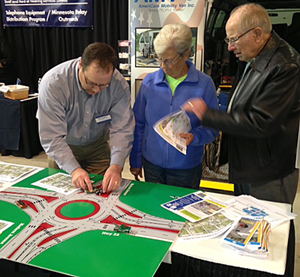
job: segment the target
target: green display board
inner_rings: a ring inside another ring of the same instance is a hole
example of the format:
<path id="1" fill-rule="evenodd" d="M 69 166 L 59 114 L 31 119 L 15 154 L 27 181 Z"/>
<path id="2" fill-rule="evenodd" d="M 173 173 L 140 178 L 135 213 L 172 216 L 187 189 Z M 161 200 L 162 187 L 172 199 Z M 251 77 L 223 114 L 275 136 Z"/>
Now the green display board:
<path id="1" fill-rule="evenodd" d="M 69 196 L 47 191 L 31 184 L 41 179 L 61 171 L 52 169 L 45 169 L 0 193 L 0 219 L 15 223 L 0 235 L 0 256 L 15 261 L 71 275 L 86 277 L 93 276 L 153 276 L 170 247 L 173 239 L 179 233 L 179 228 L 185 220 L 177 215 L 164 209 L 160 205 L 173 199 L 194 192 L 189 189 L 168 186 L 164 185 L 132 181 L 122 192 L 99 196 L 82 192 L 77 192 Z M 114 226 L 122 223 L 131 226 L 131 234 L 114 232 Z M 29 205 L 23 210 L 15 204 L 20 199 Z M 94 176 L 95 181 L 101 180 L 103 176 Z M 11 253 L 11 246 L 15 250 Z"/>

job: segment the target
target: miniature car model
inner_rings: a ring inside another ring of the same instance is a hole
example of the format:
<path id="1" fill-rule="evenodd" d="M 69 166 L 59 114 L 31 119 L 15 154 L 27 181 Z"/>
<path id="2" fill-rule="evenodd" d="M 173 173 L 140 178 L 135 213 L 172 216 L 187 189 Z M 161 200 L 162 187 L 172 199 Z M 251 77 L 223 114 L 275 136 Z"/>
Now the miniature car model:
<path id="1" fill-rule="evenodd" d="M 96 192 L 96 195 L 101 195 L 103 193 L 103 189 L 101 188 L 97 190 L 96 190 L 95 194 Z"/>
<path id="2" fill-rule="evenodd" d="M 102 186 L 102 181 L 98 181 L 98 182 L 92 184 L 93 188 L 93 191 L 91 192 L 87 189 L 83 190 L 88 194 L 95 193 L 98 195 L 103 193 Z M 102 192 L 99 192 L 100 191 Z"/>
<path id="3" fill-rule="evenodd" d="M 131 229 L 132 228 L 124 224 L 118 225 L 114 223 L 115 224 L 114 231 L 120 233 L 130 233 Z"/>
<path id="4" fill-rule="evenodd" d="M 22 209 L 28 208 L 27 207 L 27 205 L 24 201 L 20 200 L 19 200 L 15 203 Z"/>

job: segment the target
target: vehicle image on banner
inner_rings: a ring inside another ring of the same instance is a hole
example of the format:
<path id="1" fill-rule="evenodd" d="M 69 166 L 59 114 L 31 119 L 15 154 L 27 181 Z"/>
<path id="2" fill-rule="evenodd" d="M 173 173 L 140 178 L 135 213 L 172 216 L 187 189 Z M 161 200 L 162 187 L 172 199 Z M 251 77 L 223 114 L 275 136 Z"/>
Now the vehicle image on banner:
<path id="1" fill-rule="evenodd" d="M 149 54 L 155 54 L 154 47 L 153 43 L 155 38 L 159 32 L 159 30 L 155 30 L 151 29 L 149 30 L 147 30 L 142 33 L 141 34 L 138 45 L 139 45 L 139 52 L 143 54 L 143 57 L 147 58 L 151 55 Z"/>

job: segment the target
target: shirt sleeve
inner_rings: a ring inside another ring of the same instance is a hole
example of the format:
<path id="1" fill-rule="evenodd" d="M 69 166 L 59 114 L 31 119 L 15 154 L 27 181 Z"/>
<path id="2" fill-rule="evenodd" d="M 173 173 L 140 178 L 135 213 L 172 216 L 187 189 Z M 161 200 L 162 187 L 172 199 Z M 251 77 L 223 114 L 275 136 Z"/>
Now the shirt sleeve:
<path id="1" fill-rule="evenodd" d="M 194 136 L 194 138 L 191 144 L 189 145 L 194 146 L 198 146 L 207 144 L 214 140 L 218 134 L 218 131 L 215 129 L 207 127 L 200 125 L 200 126 L 193 128 L 192 128 L 191 132 Z M 215 86 L 212 80 L 208 79 L 205 86 L 203 98 L 206 104 L 210 109 L 217 110 L 219 109 L 218 104 Z M 197 117 L 193 114 L 189 114 L 190 117 Z M 191 122 L 195 122 L 195 120 L 191 120 Z"/>
<path id="2" fill-rule="evenodd" d="M 60 168 L 71 174 L 74 170 L 80 166 L 67 143 L 66 139 L 67 133 L 67 127 L 65 109 L 66 111 L 66 99 L 63 92 L 63 88 L 57 85 L 51 84 L 53 82 L 43 79 L 39 87 L 38 108 L 37 115 L 39 126 L 40 141 L 47 155 L 54 159 Z"/>
<path id="3" fill-rule="evenodd" d="M 110 125 L 110 135 L 109 135 L 111 154 L 111 165 L 116 164 L 124 167 L 125 161 L 131 150 L 133 141 L 133 136 L 135 124 L 133 113 L 131 107 L 131 98 L 130 94 L 129 85 L 121 74 L 117 70 L 114 74 L 115 79 L 111 86 L 111 92 L 114 96 L 110 113 L 112 119 Z"/>
<path id="4" fill-rule="evenodd" d="M 287 64 L 275 66 L 267 72 L 267 75 L 262 77 L 259 79 L 254 79 L 250 83 L 246 84 L 250 91 L 247 91 L 248 94 L 253 94 L 253 99 L 250 104 L 248 103 L 244 105 L 244 111 L 232 109 L 230 113 L 208 109 L 203 118 L 203 125 L 217 128 L 232 135 L 241 136 L 246 136 L 249 138 L 265 138 L 275 134 L 282 126 L 282 124 L 291 113 L 298 98 L 299 84 L 300 83 L 294 80 L 299 80 L 299 68 L 296 64 L 290 63 L 285 63 Z M 260 87 L 262 88 L 258 95 L 254 97 L 256 91 L 251 91 L 254 82 L 260 82 Z"/>

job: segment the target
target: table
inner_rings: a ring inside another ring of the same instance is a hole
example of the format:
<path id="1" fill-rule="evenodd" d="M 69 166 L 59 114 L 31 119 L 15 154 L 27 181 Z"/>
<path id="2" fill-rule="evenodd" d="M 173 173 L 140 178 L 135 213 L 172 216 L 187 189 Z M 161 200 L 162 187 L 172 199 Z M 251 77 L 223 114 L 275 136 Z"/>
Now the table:
<path id="1" fill-rule="evenodd" d="M 1 117 L 0 126 L 0 148 L 2 153 L 6 154 L 12 154 L 15 156 L 23 156 L 27 158 L 31 158 L 42 151 L 42 147 L 40 143 L 38 132 L 38 122 L 36 118 L 37 104 L 37 96 L 21 100 L 13 100 L 5 98 L 3 94 L 0 94 L 0 119 Z"/>
<path id="2" fill-rule="evenodd" d="M 227 245 L 222 243 L 220 238 L 216 238 L 208 240 L 203 240 L 175 241 L 170 249 L 172 254 L 165 258 L 165 262 L 172 262 L 172 266 L 173 276 L 210 276 L 219 277 L 232 276 L 236 277 L 259 276 L 276 276 L 281 275 L 293 277 L 295 234 L 293 221 L 290 229 L 290 222 L 288 221 L 273 229 L 270 237 L 269 246 L 271 257 L 269 260 L 262 260 L 245 256 L 240 256 Z M 290 211 L 291 205 L 281 203 L 267 202 L 285 210 Z M 222 200 L 226 200 L 233 196 L 212 193 L 213 196 Z"/>
<path id="3" fill-rule="evenodd" d="M 287 249 L 291 251 L 292 247 L 287 248 L 290 226 L 289 222 L 284 223 L 274 229 L 270 238 L 270 251 L 272 256 L 271 260 L 260 261 L 254 258 L 239 256 L 232 250 L 222 244 L 220 238 L 205 240 L 175 241 L 171 247 L 171 242 L 155 240 L 122 234 L 116 238 L 108 227 L 114 221 L 105 219 L 102 223 L 107 223 L 102 230 L 90 230 L 92 225 L 87 223 L 91 220 L 96 220 L 96 216 L 88 216 L 88 220 L 76 225 L 76 213 L 72 215 L 75 219 L 70 221 L 70 226 L 59 225 L 52 229 L 47 224 L 52 225 L 60 219 L 52 214 L 31 213 L 31 218 L 38 221 L 33 221 L 26 217 L 24 211 L 14 205 L 16 199 L 22 199 L 42 205 L 47 210 L 56 205 L 53 201 L 56 195 L 44 195 L 43 199 L 48 199 L 52 204 L 47 206 L 43 200 L 35 198 L 36 192 L 23 193 L 21 188 L 30 186 L 31 183 L 44 177 L 62 171 L 53 169 L 45 169 L 17 184 L 17 190 L 0 193 L 0 219 L 16 222 L 16 225 L 23 223 L 19 231 L 42 230 L 36 222 L 41 222 L 42 217 L 44 226 L 42 235 L 50 234 L 48 239 L 54 246 L 41 253 L 35 248 L 27 253 L 38 253 L 35 258 L 26 262 L 27 254 L 21 260 L 22 252 L 10 259 L 53 271 L 84 277 L 95 276 L 152 276 L 165 256 L 165 262 L 171 263 L 172 276 L 261 276 L 273 276 L 270 274 L 285 274 Z M 171 228 L 178 221 L 185 222 L 182 218 L 162 208 L 161 204 L 194 191 L 190 189 L 133 181 L 122 193 L 119 198 L 121 202 L 112 207 L 112 211 L 119 221 L 128 216 L 136 223 L 140 220 L 146 219 L 155 227 L 161 229 L 164 219 L 173 221 L 167 225 Z M 59 227 L 66 232 L 80 227 L 87 228 L 86 232 L 75 235 L 67 240 L 63 240 L 63 235 L 54 238 L 54 234 Z M 13 231 L 8 229 L 0 237 L 0 258 L 3 253 L 3 242 Z M 26 244 L 31 247 L 32 243 L 38 243 L 38 237 L 33 240 L 27 241 L 18 238 L 23 248 Z M 70 209 L 75 202 L 67 197 L 60 197 L 61 203 L 68 203 Z M 215 197 L 224 200 L 233 196 L 211 193 Z M 85 205 L 80 207 L 81 218 L 86 216 Z M 133 209 L 122 210 L 121 203 L 131 206 Z M 290 209 L 290 205 L 275 203 L 279 207 Z M 159 224 L 152 222 L 151 216 L 159 217 Z M 96 197 L 87 195 L 85 200 L 94 201 Z M 104 213 L 106 208 L 101 205 L 99 212 Z M 141 212 L 145 215 L 139 218 L 137 211 Z M 116 203 L 116 198 L 112 198 L 109 202 Z M 69 218 L 73 212 L 66 210 Z M 8 203 L 3 202 L 8 197 Z M 47 247 L 47 242 L 42 246 Z"/>
<path id="4" fill-rule="evenodd" d="M 12 187 L 0 192 L 0 219 L 15 223 L 0 235 L 0 257 L 60 273 L 84 277 L 101 276 L 153 276 L 184 223 L 184 219 L 162 208 L 160 204 L 171 200 L 174 192 L 173 187 L 156 184 L 150 184 L 133 181 L 120 195 L 116 192 L 106 195 L 78 193 L 68 196 L 46 191 L 34 186 L 35 190 L 27 190 L 35 181 L 61 171 L 53 169 L 45 169 Z M 119 225 L 123 222 L 131 226 L 134 236 L 113 232 L 114 223 Z M 189 189 L 177 188 L 175 192 L 178 197 L 189 193 Z M 29 205 L 24 211 L 15 204 L 19 200 L 23 201 Z M 144 238 L 149 236 L 158 238 L 154 239 Z"/>

